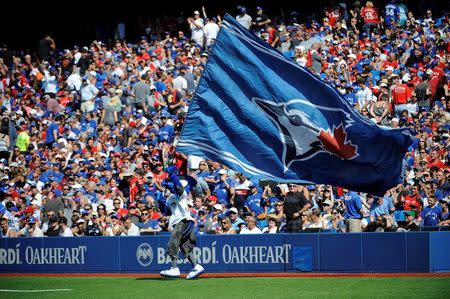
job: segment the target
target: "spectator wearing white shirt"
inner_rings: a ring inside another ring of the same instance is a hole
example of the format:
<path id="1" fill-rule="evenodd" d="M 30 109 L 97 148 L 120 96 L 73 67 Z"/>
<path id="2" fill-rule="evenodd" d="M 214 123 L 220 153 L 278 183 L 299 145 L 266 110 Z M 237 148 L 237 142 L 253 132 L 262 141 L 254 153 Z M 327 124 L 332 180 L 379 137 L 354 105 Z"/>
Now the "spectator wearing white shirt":
<path id="1" fill-rule="evenodd" d="M 123 223 L 121 236 L 140 236 L 140 231 L 138 227 L 134 224 L 132 223 L 130 215 L 127 214 L 122 217 L 122 219 Z"/>
<path id="2" fill-rule="evenodd" d="M 95 77 L 91 76 L 86 82 L 81 89 L 81 111 L 84 113 L 92 112 L 95 108 L 95 98 L 99 92 L 99 91 L 95 86 Z"/>
<path id="3" fill-rule="evenodd" d="M 306 222 L 303 223 L 302 229 L 304 230 L 310 228 L 317 228 L 326 229 L 328 224 L 326 220 L 321 216 L 321 212 L 320 209 L 313 209 L 313 210 L 310 217 L 310 221 Z"/>
<path id="4" fill-rule="evenodd" d="M 216 23 L 216 18 L 211 18 L 213 19 L 207 19 L 205 26 L 203 28 L 204 35 L 206 40 L 206 45 L 207 47 L 214 43 L 214 42 L 217 37 L 219 31 L 219 27 Z"/>
<path id="5" fill-rule="evenodd" d="M 252 19 L 250 15 L 246 14 L 247 11 L 245 7 L 241 7 L 240 10 L 240 14 L 236 16 L 236 21 L 241 24 L 244 28 L 249 29 L 250 29 L 251 23 L 252 23 Z"/>
<path id="6" fill-rule="evenodd" d="M 117 77 L 121 79 L 122 79 L 124 75 L 124 71 L 119 67 L 117 63 L 113 63 L 112 66 L 113 71 L 111 72 L 111 76 L 114 77 L 116 76 Z"/>
<path id="7" fill-rule="evenodd" d="M 188 83 L 186 79 L 184 77 L 186 72 L 188 68 L 187 66 L 181 66 L 177 77 L 172 81 L 174 89 L 182 93 L 185 93 L 187 89 L 188 85 Z"/>
<path id="8" fill-rule="evenodd" d="M 356 95 L 357 99 L 357 109 L 360 111 L 364 108 L 368 110 L 373 101 L 374 103 L 374 99 L 372 91 L 366 86 L 366 81 L 364 78 L 360 77 L 358 80 L 358 84 L 360 88 Z"/>
<path id="9" fill-rule="evenodd" d="M 268 226 L 263 228 L 262 233 L 277 233 L 278 231 L 278 222 L 277 218 L 272 215 L 273 216 L 269 216 L 267 222 L 268 220 Z"/>
<path id="10" fill-rule="evenodd" d="M 78 62 L 82 56 L 81 52 L 79 52 L 79 48 L 78 46 L 74 46 L 73 55 L 74 59 L 74 63 L 75 65 L 79 63 Z"/>
<path id="11" fill-rule="evenodd" d="M 79 73 L 79 68 L 74 66 L 73 69 L 72 74 L 67 78 L 66 82 L 68 86 L 69 86 L 71 90 L 75 90 L 78 92 L 79 92 L 82 84 L 82 79 Z"/>
<path id="12" fill-rule="evenodd" d="M 305 50 L 304 46 L 300 45 L 299 45 L 295 47 L 295 52 L 296 62 L 303 67 L 306 67 L 307 62 L 307 58 L 305 54 Z"/>
<path id="13" fill-rule="evenodd" d="M 262 232 L 256 225 L 256 221 L 254 217 L 247 217 L 246 222 L 246 227 L 242 228 L 240 232 L 240 234 L 261 234 Z"/>
<path id="14" fill-rule="evenodd" d="M 200 14 L 199 11 L 194 11 L 194 18 L 188 18 L 188 22 L 190 26 L 191 32 L 191 38 L 195 43 L 200 45 L 203 46 L 204 44 L 204 34 L 203 30 L 204 24 L 203 20 L 200 18 Z"/>
<path id="15" fill-rule="evenodd" d="M 52 67 L 49 71 L 44 71 L 45 77 L 44 76 L 45 85 L 45 89 L 44 89 L 46 94 L 50 94 L 51 93 L 56 95 L 58 88 L 57 73 L 56 69 Z"/>
<path id="16" fill-rule="evenodd" d="M 73 236 L 73 232 L 71 230 L 67 225 L 68 220 L 67 219 L 67 218 L 63 216 L 61 217 L 60 217 L 58 221 L 60 228 L 60 236 L 65 237 L 71 237 Z"/>

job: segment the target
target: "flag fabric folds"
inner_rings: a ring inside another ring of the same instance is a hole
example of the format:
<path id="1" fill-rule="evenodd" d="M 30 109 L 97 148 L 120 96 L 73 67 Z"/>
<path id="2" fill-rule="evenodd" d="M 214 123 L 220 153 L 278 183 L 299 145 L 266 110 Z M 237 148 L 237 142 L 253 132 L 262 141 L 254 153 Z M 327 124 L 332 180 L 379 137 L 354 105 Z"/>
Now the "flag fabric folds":
<path id="1" fill-rule="evenodd" d="M 330 184 L 354 190 L 380 194 L 398 183 L 404 154 L 413 140 L 409 129 L 391 129 L 379 127 L 353 110 L 337 90 L 284 56 L 265 42 L 241 26 L 231 16 L 226 15 L 211 54 L 192 100 L 177 146 L 178 151 L 215 160 L 256 179 L 263 178 L 283 182 Z"/>

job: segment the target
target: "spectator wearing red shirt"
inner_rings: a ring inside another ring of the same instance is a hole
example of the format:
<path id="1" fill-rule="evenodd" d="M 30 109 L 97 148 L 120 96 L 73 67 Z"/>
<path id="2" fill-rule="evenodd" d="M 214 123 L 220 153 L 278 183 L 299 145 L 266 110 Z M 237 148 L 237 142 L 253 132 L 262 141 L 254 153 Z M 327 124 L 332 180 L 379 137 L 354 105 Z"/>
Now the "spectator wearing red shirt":
<path id="1" fill-rule="evenodd" d="M 160 183 L 165 179 L 168 177 L 168 173 L 164 172 L 162 162 L 156 162 L 155 165 L 156 167 L 153 172 L 153 181 Z"/>
<path id="2" fill-rule="evenodd" d="M 431 152 L 430 157 L 428 157 L 428 168 L 433 168 L 431 167 L 435 166 L 439 169 L 443 169 L 445 165 L 441 159 L 440 160 L 439 150 L 438 148 L 434 148 Z"/>
<path id="3" fill-rule="evenodd" d="M 391 68 L 396 69 L 399 67 L 398 59 L 397 61 L 395 53 L 391 52 L 388 56 L 386 61 L 383 64 L 383 66 L 385 69 L 389 67 L 393 67 Z"/>
<path id="4" fill-rule="evenodd" d="M 145 51 L 146 50 L 142 48 L 141 51 L 140 55 L 138 57 L 138 61 L 145 61 L 150 60 L 150 55 Z"/>
<path id="5" fill-rule="evenodd" d="M 446 74 L 440 68 L 436 67 L 432 70 L 427 70 L 427 74 L 431 75 L 430 76 L 429 84 L 431 93 L 431 97 L 434 99 L 436 92 L 437 86 L 439 82 L 439 80 Z"/>
<path id="6" fill-rule="evenodd" d="M 325 14 L 329 21 L 329 25 L 333 28 L 335 27 L 335 24 L 337 20 L 339 20 L 340 15 L 339 12 L 339 8 L 337 7 L 330 7 L 326 9 L 325 10 Z"/>
<path id="7" fill-rule="evenodd" d="M 375 28 L 378 26 L 379 20 L 378 14 L 377 10 L 373 7 L 373 3 L 371 1 L 367 1 L 365 6 L 361 11 L 361 15 L 364 21 L 364 29 L 366 32 L 368 38 L 372 37 L 371 36 L 371 28 Z"/>
<path id="8" fill-rule="evenodd" d="M 276 46 L 279 40 L 279 35 L 277 30 L 272 24 L 268 24 L 266 27 L 266 32 L 269 34 L 268 43 L 274 47 Z"/>
<path id="9" fill-rule="evenodd" d="M 392 90 L 392 100 L 394 107 L 394 113 L 395 113 L 397 117 L 401 118 L 403 109 L 404 110 L 408 110 L 407 108 L 407 104 L 412 94 L 412 90 L 405 84 L 403 84 L 401 80 L 394 87 Z"/>
<path id="10" fill-rule="evenodd" d="M 420 203 L 420 198 L 419 200 L 420 195 L 419 190 L 419 186 L 417 185 L 415 185 L 411 187 L 411 193 L 403 197 L 402 201 L 403 203 L 403 210 L 408 210 L 406 211 L 412 210 L 412 206 L 421 206 Z"/>

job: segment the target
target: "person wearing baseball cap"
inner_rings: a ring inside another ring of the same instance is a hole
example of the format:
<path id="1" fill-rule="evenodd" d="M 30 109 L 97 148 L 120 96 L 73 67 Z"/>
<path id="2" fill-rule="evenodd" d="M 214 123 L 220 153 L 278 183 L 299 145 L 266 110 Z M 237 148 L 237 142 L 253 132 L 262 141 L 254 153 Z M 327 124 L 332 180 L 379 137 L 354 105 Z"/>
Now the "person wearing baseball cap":
<path id="1" fill-rule="evenodd" d="M 194 18 L 189 17 L 187 20 L 191 30 L 191 38 L 194 43 L 203 46 L 204 42 L 204 31 L 203 33 L 204 22 L 202 18 L 200 17 L 200 13 L 198 10 L 194 11 Z"/>
<path id="2" fill-rule="evenodd" d="M 252 28 L 254 32 L 258 32 L 271 22 L 271 21 L 268 17 L 268 16 L 263 13 L 263 8 L 259 6 L 257 7 L 256 8 L 256 16 L 254 22 L 250 23 L 252 24 Z"/>
<path id="3" fill-rule="evenodd" d="M 249 30 L 252 23 L 252 17 L 247 14 L 247 10 L 246 7 L 240 7 L 239 10 L 239 15 L 237 15 L 235 19 L 239 23 L 245 28 Z"/>
<path id="4" fill-rule="evenodd" d="M 33 237 L 44 237 L 44 233 L 43 232 L 39 227 L 38 223 L 38 219 L 32 216 L 27 219 L 27 223 L 24 228 L 19 231 L 18 236 Z"/>
<path id="5" fill-rule="evenodd" d="M 228 216 L 230 219 L 232 227 L 235 231 L 238 231 L 239 229 L 239 225 L 243 223 L 245 224 L 245 221 L 239 217 L 239 215 L 238 211 L 236 207 L 231 207 L 228 212 Z"/>
<path id="6" fill-rule="evenodd" d="M 406 211 L 404 212 L 405 220 L 405 225 L 403 228 L 399 228 L 397 231 L 419 231 L 419 227 L 415 222 L 415 212 L 410 210 L 411 211 Z"/>

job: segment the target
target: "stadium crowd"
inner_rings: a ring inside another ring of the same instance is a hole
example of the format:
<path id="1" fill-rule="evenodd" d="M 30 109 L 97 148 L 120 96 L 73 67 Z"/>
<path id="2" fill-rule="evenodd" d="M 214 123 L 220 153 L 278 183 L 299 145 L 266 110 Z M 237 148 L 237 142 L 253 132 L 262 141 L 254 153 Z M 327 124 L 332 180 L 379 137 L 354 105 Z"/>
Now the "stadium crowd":
<path id="1" fill-rule="evenodd" d="M 50 35 L 41 40 L 36 55 L 13 56 L 4 45 L 0 52 L 0 98 L 1 116 L 0 141 L 0 236 L 132 236 L 167 232 L 168 211 L 164 200 L 172 188 L 166 179 L 172 172 L 179 175 L 190 198 L 191 213 L 195 217 L 197 234 L 251 234 L 326 230 L 336 232 L 383 231 L 411 231 L 426 227 L 448 226 L 450 222 L 449 145 L 450 100 L 448 87 L 450 52 L 450 19 L 448 14 L 434 16 L 431 10 L 415 16 L 402 1 L 392 1 L 382 8 L 369 1 L 341 2 L 324 10 L 322 20 L 301 20 L 295 10 L 284 18 L 266 15 L 262 7 L 251 8 L 237 7 L 236 20 L 286 55 L 336 87 L 350 104 L 364 116 L 382 126 L 415 128 L 417 134 L 404 159 L 401 181 L 382 197 L 346 190 L 337 186 L 282 184 L 270 181 L 253 181 L 217 162 L 176 152 L 176 144 L 193 94 L 219 30 L 221 17 L 207 17 L 204 7 L 187 19 L 191 32 L 173 32 L 147 27 L 140 41 L 135 44 L 117 40 L 112 43 L 94 41 L 89 45 L 60 50 Z"/>

